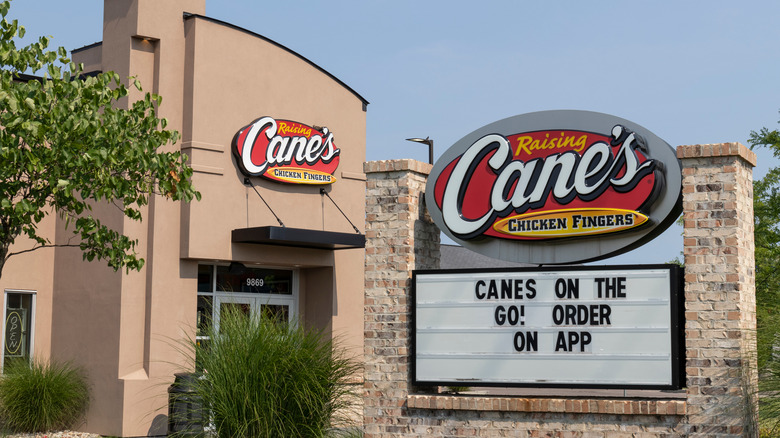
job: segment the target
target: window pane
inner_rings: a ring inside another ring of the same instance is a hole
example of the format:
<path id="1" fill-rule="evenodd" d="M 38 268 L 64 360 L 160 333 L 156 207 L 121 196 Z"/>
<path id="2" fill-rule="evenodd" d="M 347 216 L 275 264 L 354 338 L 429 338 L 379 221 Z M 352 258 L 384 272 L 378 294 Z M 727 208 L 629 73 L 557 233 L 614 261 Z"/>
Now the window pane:
<path id="1" fill-rule="evenodd" d="M 198 338 L 196 341 L 197 348 L 196 349 L 196 356 L 195 365 L 196 371 L 201 372 L 203 371 L 202 361 L 200 358 L 203 356 L 199 356 L 197 353 L 208 351 L 210 344 L 210 338 Z"/>
<path id="2" fill-rule="evenodd" d="M 32 306 L 32 294 L 24 294 L 8 293 L 6 296 L 6 318 L 4 322 L 5 338 L 5 344 L 3 350 L 3 359 L 4 367 L 8 367 L 13 361 L 29 361 L 30 342 L 32 334 L 31 332 Z"/>
<path id="3" fill-rule="evenodd" d="M 217 290 L 223 292 L 240 292 L 292 295 L 292 271 L 286 270 L 259 268 L 245 267 L 238 264 L 233 264 L 230 266 L 217 266 Z"/>
<path id="4" fill-rule="evenodd" d="M 261 312 L 262 316 L 273 320 L 277 322 L 285 322 L 289 321 L 289 306 L 283 305 L 269 305 L 261 305 Z"/>
<path id="5" fill-rule="evenodd" d="M 250 303 L 223 302 L 222 302 L 220 305 L 220 320 L 230 314 L 237 315 L 242 315 L 248 317 L 250 316 L 252 311 Z M 221 327 L 220 330 L 221 333 Z"/>
<path id="6" fill-rule="evenodd" d="M 197 311 L 197 336 L 206 336 L 212 321 L 213 298 L 210 296 L 198 296 Z"/>
<path id="7" fill-rule="evenodd" d="M 221 315 L 225 314 L 227 312 L 233 312 L 247 316 L 250 314 L 251 309 L 251 305 L 248 303 L 241 303 L 227 302 L 225 303 L 221 303 L 220 309 Z"/>
<path id="8" fill-rule="evenodd" d="M 213 266 L 209 265 L 198 265 L 198 279 L 197 292 L 213 292 L 212 285 L 212 278 Z"/>

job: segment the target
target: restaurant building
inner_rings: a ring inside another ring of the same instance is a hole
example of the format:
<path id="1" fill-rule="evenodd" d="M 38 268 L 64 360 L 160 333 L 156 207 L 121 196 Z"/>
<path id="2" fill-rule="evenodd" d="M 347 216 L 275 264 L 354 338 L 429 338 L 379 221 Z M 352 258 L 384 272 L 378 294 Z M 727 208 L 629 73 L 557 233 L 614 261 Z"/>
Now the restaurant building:
<path id="1" fill-rule="evenodd" d="M 104 435 L 131 437 L 164 434 L 167 428 L 168 388 L 176 373 L 190 369 L 193 362 L 182 354 L 182 343 L 200 338 L 199 323 L 234 305 L 248 312 L 267 311 L 339 335 L 356 354 L 362 353 L 364 269 L 366 100 L 340 80 L 296 52 L 251 31 L 205 16 L 205 0 L 105 0 L 103 41 L 73 51 L 73 61 L 83 63 L 85 72 L 115 71 L 123 78 L 136 76 L 147 90 L 164 97 L 159 115 L 168 119 L 168 128 L 180 131 L 182 140 L 170 147 L 186 153 L 194 170 L 193 183 L 203 196 L 201 202 L 181 203 L 154 196 L 143 212 L 144 222 L 131 222 L 116 209 L 97 207 L 103 221 L 140 242 L 136 250 L 147 261 L 141 272 L 115 272 L 100 262 L 84 262 L 77 248 L 43 249 L 10 258 L 3 272 L 4 345 L 3 362 L 17 356 L 70 361 L 86 367 L 92 388 L 92 399 L 86 422 L 79 429 Z M 53 213 L 39 227 L 56 243 L 65 243 L 72 234 Z M 19 240 L 16 249 L 31 247 L 33 243 Z"/>

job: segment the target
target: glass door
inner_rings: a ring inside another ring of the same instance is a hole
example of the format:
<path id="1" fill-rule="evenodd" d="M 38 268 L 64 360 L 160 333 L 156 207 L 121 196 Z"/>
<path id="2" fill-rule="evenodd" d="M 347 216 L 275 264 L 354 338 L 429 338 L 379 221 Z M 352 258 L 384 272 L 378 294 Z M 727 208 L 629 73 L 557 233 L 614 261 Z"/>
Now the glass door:
<path id="1" fill-rule="evenodd" d="M 290 298 L 273 297 L 239 294 L 234 293 L 232 294 L 218 294 L 214 296 L 215 309 L 214 310 L 214 321 L 218 329 L 220 318 L 224 311 L 236 309 L 247 316 L 251 315 L 256 317 L 262 315 L 266 317 L 270 317 L 279 321 L 292 322 L 295 313 L 293 305 L 294 301 Z"/>

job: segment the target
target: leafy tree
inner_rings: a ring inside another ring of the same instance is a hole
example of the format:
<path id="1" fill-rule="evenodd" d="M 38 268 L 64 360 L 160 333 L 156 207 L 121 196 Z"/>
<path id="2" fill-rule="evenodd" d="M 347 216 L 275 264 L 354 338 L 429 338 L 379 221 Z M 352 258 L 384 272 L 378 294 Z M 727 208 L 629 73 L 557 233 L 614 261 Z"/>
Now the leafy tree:
<path id="1" fill-rule="evenodd" d="M 757 321 L 757 354 L 759 374 L 759 417 L 761 421 L 762 432 L 761 436 L 775 436 L 780 427 L 780 360 L 776 350 L 780 342 L 780 167 L 774 167 L 762 178 L 754 183 L 755 242 Z M 751 132 L 749 143 L 753 147 L 768 147 L 776 157 L 780 157 L 780 132 L 764 128 L 757 132 Z"/>
<path id="2" fill-rule="evenodd" d="M 161 97 L 147 93 L 139 100 L 126 105 L 129 91 L 115 72 L 107 72 L 92 76 L 82 75 L 82 67 L 73 64 L 62 47 L 55 51 L 48 50 L 49 38 L 43 37 L 26 46 L 17 48 L 16 43 L 26 30 L 15 20 L 6 20 L 11 2 L 3 0 L 0 4 L 0 178 L 0 276 L 5 262 L 12 256 L 46 247 L 59 246 L 75 246 L 82 249 L 84 260 L 101 259 L 114 269 L 140 269 L 145 261 L 134 252 L 136 241 L 105 225 L 91 210 L 95 204 L 113 205 L 130 219 L 141 220 L 141 207 L 147 204 L 150 196 L 161 194 L 173 200 L 190 201 L 201 196 L 191 185 L 192 170 L 185 163 L 186 158 L 178 152 L 161 152 L 160 147 L 178 140 L 178 132 L 165 129 L 167 121 L 156 116 Z M 67 243 L 57 243 L 39 233 L 38 224 L 54 211 L 63 219 L 73 234 Z M 34 243 L 32 247 L 11 250 L 11 245 L 21 236 L 28 236 Z M 44 77 L 23 80 L 25 71 Z M 140 84 L 134 80 L 134 85 L 140 92 Z"/>
<path id="3" fill-rule="evenodd" d="M 759 365 L 762 370 L 773 363 L 773 348 L 779 340 L 776 335 L 780 329 L 780 167 L 773 167 L 762 179 L 754 181 L 755 246 L 756 272 L 756 292 L 758 320 Z M 780 132 L 764 128 L 757 132 L 752 131 L 749 141 L 751 147 L 768 147 L 776 157 L 780 157 Z"/>

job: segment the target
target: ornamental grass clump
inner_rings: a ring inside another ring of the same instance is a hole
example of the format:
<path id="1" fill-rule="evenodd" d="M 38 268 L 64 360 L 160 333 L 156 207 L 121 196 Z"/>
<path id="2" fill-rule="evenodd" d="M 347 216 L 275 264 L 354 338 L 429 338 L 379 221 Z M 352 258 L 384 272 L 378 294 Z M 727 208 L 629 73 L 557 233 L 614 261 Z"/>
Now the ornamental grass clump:
<path id="1" fill-rule="evenodd" d="M 16 361 L 5 365 L 4 375 L 0 379 L 0 416 L 5 427 L 16 432 L 24 432 L 29 433 L 68 429 L 82 420 L 89 404 L 90 395 L 88 383 L 84 372 L 79 368 L 68 363 Z"/>
<path id="2" fill-rule="evenodd" d="M 349 422 L 342 414 L 348 411 L 356 399 L 347 380 L 356 373 L 359 365 L 334 343 L 325 332 L 305 329 L 302 324 L 286 323 L 269 316 L 248 317 L 230 308 L 221 312 L 218 330 L 211 325 L 209 343 L 194 344 L 198 367 L 203 370 L 204 377 L 195 380 L 195 390 L 201 398 L 215 432 L 220 437 L 324 437 L 335 423 L 341 426 Z"/>

